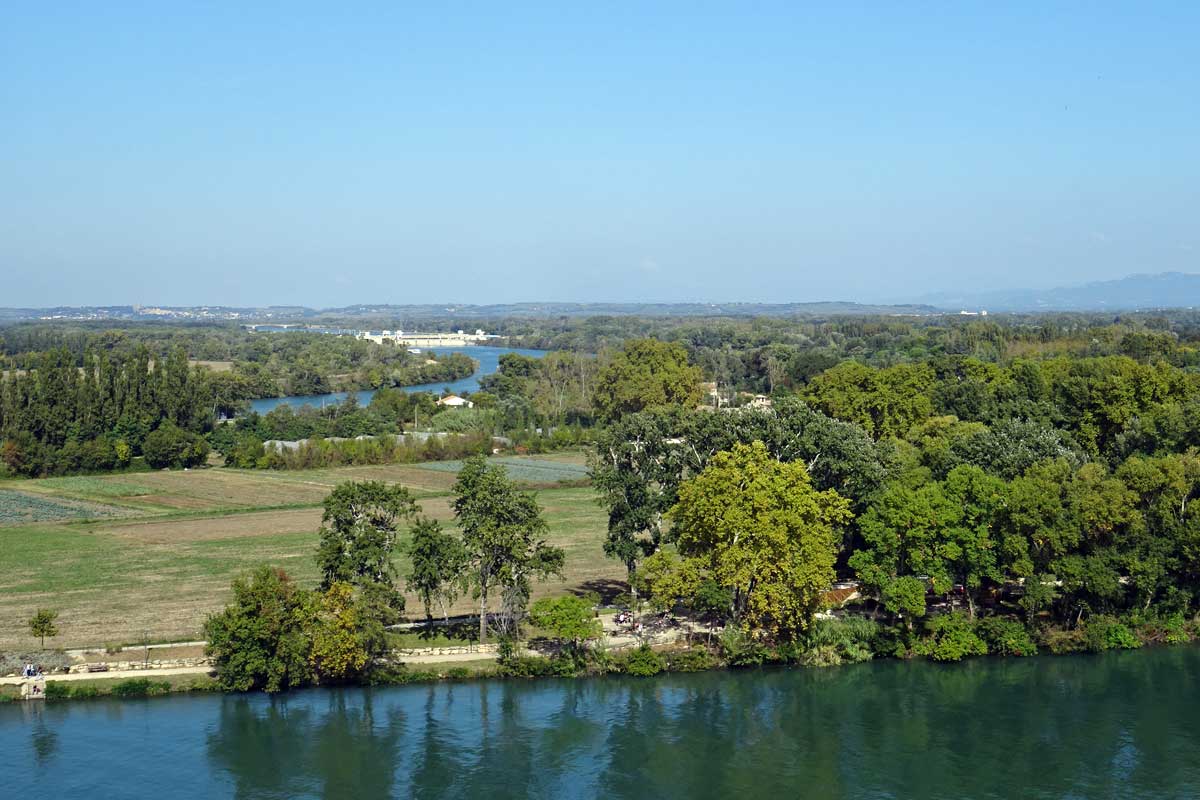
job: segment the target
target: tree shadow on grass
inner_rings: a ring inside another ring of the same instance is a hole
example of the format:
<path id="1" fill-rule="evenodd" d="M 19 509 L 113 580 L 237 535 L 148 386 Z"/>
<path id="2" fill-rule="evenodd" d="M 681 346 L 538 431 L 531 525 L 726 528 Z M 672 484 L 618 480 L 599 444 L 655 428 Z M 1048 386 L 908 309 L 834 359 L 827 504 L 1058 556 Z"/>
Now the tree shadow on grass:
<path id="1" fill-rule="evenodd" d="M 616 597 L 629 592 L 629 587 L 626 582 L 612 579 L 595 579 L 586 581 L 579 585 L 570 589 L 570 593 L 581 598 L 590 594 L 599 595 L 601 604 L 611 605 Z"/>

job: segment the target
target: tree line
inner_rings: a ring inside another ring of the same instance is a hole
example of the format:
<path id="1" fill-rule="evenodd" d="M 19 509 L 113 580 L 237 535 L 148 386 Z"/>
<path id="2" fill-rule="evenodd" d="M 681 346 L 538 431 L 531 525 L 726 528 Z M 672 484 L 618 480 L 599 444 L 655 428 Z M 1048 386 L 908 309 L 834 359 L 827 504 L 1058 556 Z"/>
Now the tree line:
<path id="1" fill-rule="evenodd" d="M 230 369 L 216 373 L 213 379 L 218 396 L 229 403 L 260 398 L 448 382 L 471 375 L 477 366 L 467 354 L 409 353 L 406 348 L 343 336 L 301 331 L 254 332 L 232 325 L 190 325 L 130 324 L 120 327 L 57 323 L 15 325 L 0 329 L 0 352 L 14 369 L 35 369 L 45 351 L 65 351 L 80 368 L 92 353 L 105 352 L 113 359 L 129 359 L 144 349 L 152 360 L 165 359 L 180 349 L 194 362 L 230 362 Z"/>
<path id="2" fill-rule="evenodd" d="M 1145 364 L 1125 355 L 991 364 L 963 356 L 879 368 L 847 361 L 814 376 L 799 392 L 777 392 L 770 407 L 700 411 L 686 404 L 658 404 L 617 417 L 596 440 L 592 478 L 610 513 L 605 550 L 626 565 L 632 586 L 657 596 L 660 605 L 695 604 L 705 583 L 728 596 L 722 617 L 771 643 L 786 644 L 811 632 L 815 607 L 803 601 L 838 578 L 857 581 L 875 619 L 885 622 L 888 652 L 966 655 L 989 650 L 984 633 L 1018 651 L 1036 650 L 1035 640 L 1060 649 L 1096 641 L 1135 646 L 1132 628 L 1182 630 L 1200 601 L 1200 438 L 1195 424 L 1200 376 L 1162 360 Z M 817 549 L 787 551 L 828 530 Z M 964 609 L 962 616 L 929 613 L 933 607 Z"/>
<path id="3" fill-rule="evenodd" d="M 148 349 L 138 348 L 128 356 L 115 356 L 104 351 L 88 351 L 80 364 L 63 348 L 43 352 L 29 369 L 9 369 L 0 380 L 0 460 L 8 471 L 20 475 L 110 470 L 128 466 L 134 457 L 143 457 L 152 467 L 187 466 L 204 462 L 209 447 L 202 434 L 211 428 L 214 415 L 214 395 L 208 372 L 190 366 L 183 350 L 175 350 L 165 358 L 152 361 Z"/>

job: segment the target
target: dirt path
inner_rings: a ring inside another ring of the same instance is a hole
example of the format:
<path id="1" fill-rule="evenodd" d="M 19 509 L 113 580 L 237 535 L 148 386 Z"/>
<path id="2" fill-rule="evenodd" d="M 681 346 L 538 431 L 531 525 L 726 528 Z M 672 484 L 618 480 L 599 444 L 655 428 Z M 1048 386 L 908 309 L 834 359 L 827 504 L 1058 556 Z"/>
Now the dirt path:
<path id="1" fill-rule="evenodd" d="M 121 670 L 93 673 L 49 674 L 45 676 L 47 681 L 78 681 L 145 677 L 150 678 L 175 675 L 208 674 L 212 672 L 212 666 L 196 666 L 192 667 L 174 667 L 153 669 Z M 458 653 L 410 655 L 402 658 L 402 663 L 416 665 L 495 661 L 498 655 L 493 652 Z M 605 645 L 610 648 L 623 649 L 640 644 L 643 640 L 616 625 L 614 619 L 607 617 L 603 619 Z M 645 641 L 653 645 L 663 645 L 676 641 L 688 632 L 702 632 L 706 630 L 686 620 L 681 628 L 670 629 L 645 637 Z M 151 649 L 204 645 L 203 641 L 151 645 Z M 0 685 L 20 685 L 25 679 L 17 676 L 0 677 Z M 524 656 L 544 655 L 533 650 L 525 649 Z M 85 651 L 71 651 L 72 655 L 82 655 Z M 128 648 L 132 651 L 142 652 L 144 648 Z"/>
<path id="2" fill-rule="evenodd" d="M 213 669 L 209 666 L 200 666 L 198 667 L 176 667 L 156 669 L 118 670 L 94 673 L 48 674 L 44 676 L 47 682 L 116 679 L 145 677 L 152 678 L 167 676 L 196 674 L 194 675 L 209 674 Z M 0 677 L 0 685 L 19 685 L 28 679 L 17 676 Z"/>

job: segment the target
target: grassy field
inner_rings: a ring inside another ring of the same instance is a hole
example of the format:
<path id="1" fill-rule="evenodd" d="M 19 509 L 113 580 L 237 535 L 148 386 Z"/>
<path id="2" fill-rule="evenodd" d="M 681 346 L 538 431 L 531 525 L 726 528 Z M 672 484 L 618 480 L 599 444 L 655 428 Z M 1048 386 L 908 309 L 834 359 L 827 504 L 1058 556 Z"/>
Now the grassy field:
<path id="1" fill-rule="evenodd" d="M 374 479 L 398 482 L 413 489 L 428 516 L 449 520 L 448 491 L 455 475 L 443 465 L 400 465 L 289 472 L 204 470 L 51 479 L 0 483 L 0 650 L 31 645 L 24 622 L 39 606 L 59 609 L 59 633 L 54 646 L 75 647 L 197 638 L 205 616 L 228 601 L 230 580 L 258 563 L 278 564 L 306 585 L 317 581 L 314 556 L 321 501 L 338 482 L 353 479 Z M 601 545 L 606 517 L 587 488 L 539 488 L 538 495 L 550 527 L 549 539 L 566 550 L 565 580 L 539 586 L 536 595 L 608 586 L 623 576 L 623 567 L 603 555 Z M 5 523 L 4 511 L 30 499 L 77 510 L 75 515 L 31 523 L 11 512 Z M 523 466 L 538 484 L 559 465 L 581 465 L 578 459 L 521 459 L 512 469 Z M 414 596 L 407 599 L 414 618 L 422 612 Z M 468 597 L 454 611 L 471 610 Z M 396 562 L 402 573 L 408 566 L 402 556 Z"/>

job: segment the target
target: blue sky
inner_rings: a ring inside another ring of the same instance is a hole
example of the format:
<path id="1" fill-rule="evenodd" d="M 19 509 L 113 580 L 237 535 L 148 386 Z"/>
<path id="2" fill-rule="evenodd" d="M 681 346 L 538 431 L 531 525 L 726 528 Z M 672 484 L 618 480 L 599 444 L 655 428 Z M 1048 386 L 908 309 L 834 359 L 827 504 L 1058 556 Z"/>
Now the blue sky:
<path id="1" fill-rule="evenodd" d="M 331 306 L 363 302 L 896 300 L 939 290 L 1053 286 L 1162 270 L 1200 271 L 1200 2 L 1093 3 L 420 3 L 8 3 L 0 39 L 0 306 L 131 303 Z"/>

